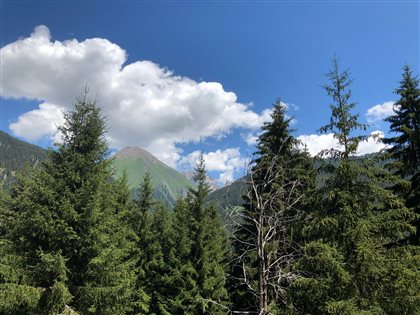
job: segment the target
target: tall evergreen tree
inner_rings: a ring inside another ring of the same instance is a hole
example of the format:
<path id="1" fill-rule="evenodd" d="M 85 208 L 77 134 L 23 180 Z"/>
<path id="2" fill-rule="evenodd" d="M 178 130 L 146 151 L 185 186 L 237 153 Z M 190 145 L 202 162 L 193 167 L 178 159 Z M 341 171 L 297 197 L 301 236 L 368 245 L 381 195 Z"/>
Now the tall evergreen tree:
<path id="1" fill-rule="evenodd" d="M 153 186 L 152 186 L 150 173 L 146 173 L 141 180 L 140 185 L 138 189 L 136 198 L 134 199 L 130 208 L 129 222 L 136 236 L 136 248 L 135 252 L 136 266 L 136 281 L 134 301 L 135 306 L 132 314 L 149 314 L 151 311 L 151 291 L 150 284 L 152 280 L 147 278 L 151 277 L 147 270 L 147 265 L 153 258 L 153 246 L 154 240 L 157 236 L 152 232 L 152 222 L 153 220 L 151 211 L 154 204 L 152 197 Z"/>
<path id="2" fill-rule="evenodd" d="M 14 213 L 15 221 L 8 237 L 31 271 L 31 275 L 34 286 L 43 288 L 37 314 L 59 312 L 67 304 L 85 314 L 124 314 L 130 307 L 131 288 L 133 284 L 132 262 L 129 260 L 131 244 L 126 234 L 127 230 L 121 223 L 117 214 L 121 206 L 116 207 L 118 196 L 109 180 L 111 173 L 107 143 L 104 136 L 106 128 L 98 106 L 85 93 L 77 101 L 73 111 L 65 113 L 65 123 L 59 127 L 62 139 L 55 150 L 50 152 L 49 157 L 42 167 L 32 176 L 21 178 L 12 189 L 11 196 L 10 211 Z"/>
<path id="3" fill-rule="evenodd" d="M 306 272 L 306 276 L 295 283 L 294 303 L 301 313 L 320 314 L 379 314 L 386 313 L 389 305 L 396 305 L 398 298 L 388 296 L 388 281 L 393 260 L 386 248 L 387 244 L 399 239 L 408 231 L 413 229 L 409 222 L 413 215 L 404 205 L 403 201 L 386 188 L 390 185 L 388 174 L 370 159 L 360 160 L 349 156 L 357 152 L 358 144 L 363 137 L 352 134 L 356 129 L 365 127 L 356 120 L 358 116 L 351 113 L 353 106 L 350 100 L 349 80 L 347 71 L 340 73 L 336 59 L 333 59 L 333 69 L 328 75 L 332 85 L 326 87 L 327 93 L 333 97 L 331 122 L 320 130 L 324 132 L 331 131 L 342 146 L 342 150 L 330 150 L 331 156 L 338 158 L 338 164 L 324 169 L 325 182 L 318 191 L 318 198 L 305 231 L 309 241 L 305 246 L 305 254 L 299 261 L 297 267 Z M 408 309 L 415 310 L 415 296 L 410 296 L 412 302 Z"/>
<path id="4" fill-rule="evenodd" d="M 195 281 L 197 287 L 194 314 L 226 314 L 227 298 L 225 267 L 224 265 L 226 257 L 227 236 L 221 225 L 220 219 L 216 211 L 213 207 L 205 206 L 205 199 L 209 192 L 209 187 L 206 180 L 206 171 L 203 157 L 201 156 L 195 168 L 195 180 L 198 188 L 189 190 L 192 197 L 189 200 L 188 206 L 192 221 L 192 228 L 191 235 L 192 239 L 191 254 L 191 261 L 196 273 L 196 277 Z"/>
<path id="5" fill-rule="evenodd" d="M 162 314 L 225 314 L 228 309 L 227 298 L 225 269 L 227 246 L 227 239 L 226 232 L 222 226 L 218 213 L 214 207 L 205 205 L 205 200 L 209 191 L 206 181 L 206 173 L 203 159 L 200 160 L 196 168 L 195 178 L 198 188 L 191 188 L 189 194 L 184 198 L 178 199 L 172 217 L 172 225 L 168 227 L 166 211 L 160 210 L 155 214 L 153 228 L 155 233 L 153 266 L 160 270 L 155 285 L 159 292 L 154 293 L 155 307 L 160 308 L 155 313 Z"/>
<path id="6" fill-rule="evenodd" d="M 401 183 L 393 187 L 407 199 L 407 206 L 415 209 L 417 216 L 415 223 L 418 232 L 410 237 L 410 242 L 420 247 L 420 92 L 419 81 L 413 74 L 409 66 L 407 64 L 403 70 L 403 77 L 400 83 L 400 87 L 394 91 L 401 98 L 394 104 L 394 114 L 384 120 L 390 123 L 390 130 L 395 136 L 383 139 L 384 144 L 392 145 L 386 150 L 392 161 L 388 166 L 396 175 L 401 177 Z"/>
<path id="7" fill-rule="evenodd" d="M 287 118 L 284 105 L 277 99 L 272 114 L 272 121 L 264 124 L 257 146 L 257 157 L 249 175 L 249 191 L 245 199 L 244 210 L 238 213 L 236 221 L 239 225 L 234 238 L 234 252 L 236 256 L 234 260 L 232 274 L 234 278 L 232 285 L 238 287 L 233 290 L 234 310 L 247 311 L 252 311 L 262 314 L 273 314 L 290 306 L 289 296 L 286 290 L 297 275 L 291 269 L 292 264 L 298 254 L 298 235 L 294 229 L 301 214 L 309 191 L 313 188 L 314 182 L 312 167 L 307 155 L 298 149 L 298 142 L 291 134 L 290 124 L 291 118 Z"/>
<path id="8" fill-rule="evenodd" d="M 171 275 L 172 269 L 171 269 L 173 257 L 173 246 L 171 218 L 168 209 L 162 205 L 158 205 L 152 217 L 150 228 L 150 232 L 153 237 L 151 239 L 145 250 L 148 258 L 144 266 L 147 292 L 151 298 L 150 303 L 150 314 L 165 315 L 172 314 L 172 306 L 170 300 L 172 293 L 172 288 L 167 285 L 167 280 Z"/>
<path id="9" fill-rule="evenodd" d="M 173 257 L 170 261 L 171 272 L 170 276 L 165 279 L 165 286 L 172 292 L 169 296 L 169 302 L 171 311 L 170 313 L 175 315 L 190 314 L 195 314 L 192 306 L 198 296 L 197 273 L 191 258 L 192 249 L 194 242 L 192 224 L 192 215 L 189 207 L 190 201 L 188 197 L 178 199 L 175 207 L 173 211 L 172 222 Z"/>

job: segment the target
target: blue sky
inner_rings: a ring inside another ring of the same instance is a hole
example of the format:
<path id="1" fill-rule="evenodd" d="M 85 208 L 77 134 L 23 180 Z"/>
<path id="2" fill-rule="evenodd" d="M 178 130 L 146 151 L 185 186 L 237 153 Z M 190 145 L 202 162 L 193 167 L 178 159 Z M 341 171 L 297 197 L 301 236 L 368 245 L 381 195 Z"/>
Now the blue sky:
<path id="1" fill-rule="evenodd" d="M 324 75 L 330 69 L 330 61 L 335 53 L 340 59 L 343 68 L 350 68 L 354 81 L 352 90 L 362 122 L 371 121 L 370 132 L 378 130 L 387 133 L 387 125 L 378 119 L 389 112 L 396 97 L 393 93 L 400 79 L 402 66 L 406 63 L 411 65 L 415 73 L 419 73 L 420 11 L 418 1 L 193 1 L 126 1 L 120 2 L 78 1 L 2 1 L 1 14 L 2 80 L 0 128 L 23 139 L 44 146 L 50 145 L 61 110 L 68 109 L 83 85 L 88 84 L 93 95 L 104 105 L 105 113 L 112 125 L 109 135 L 112 146 L 138 145 L 144 147 L 172 166 L 180 168 L 188 167 L 196 158 L 198 150 L 203 151 L 212 174 L 222 181 L 241 174 L 244 161 L 253 151 L 252 138 L 258 135 L 258 126 L 269 116 L 267 111 L 277 96 L 288 105 L 289 114 L 295 116 L 295 135 L 312 143 L 314 151 L 333 142 L 331 137 L 319 137 L 316 130 L 329 121 L 329 100 L 320 86 L 326 83 Z M 362 149 L 367 152 L 381 147 L 371 142 Z M 105 42 L 90 40 L 95 38 L 105 39 Z M 370 108 L 370 117 L 365 116 Z"/>

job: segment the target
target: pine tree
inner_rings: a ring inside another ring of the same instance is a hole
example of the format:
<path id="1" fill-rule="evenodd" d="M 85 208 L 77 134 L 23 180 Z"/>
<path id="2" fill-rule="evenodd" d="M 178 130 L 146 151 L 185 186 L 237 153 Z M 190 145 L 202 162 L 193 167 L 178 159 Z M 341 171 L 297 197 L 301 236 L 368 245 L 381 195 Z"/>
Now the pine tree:
<path id="1" fill-rule="evenodd" d="M 132 262 L 129 260 L 131 243 L 127 236 L 127 230 L 121 223 L 118 213 L 124 205 L 119 204 L 119 195 L 110 181 L 111 173 L 107 143 L 104 136 L 106 128 L 98 106 L 84 94 L 77 101 L 73 111 L 65 113 L 65 124 L 59 127 L 62 137 L 62 142 L 58 144 L 56 150 L 50 152 L 46 162 L 33 176 L 21 177 L 12 189 L 9 210 L 14 213 L 15 223 L 8 236 L 10 240 L 31 271 L 33 286 L 43 288 L 38 308 L 37 314 L 59 312 L 67 304 L 85 314 L 123 314 L 130 309 L 131 288 L 133 284 Z"/>
<path id="2" fill-rule="evenodd" d="M 327 93 L 333 97 L 332 116 L 330 124 L 320 129 L 325 132 L 331 130 L 342 146 L 344 151 L 330 150 L 331 156 L 338 158 L 338 164 L 323 169 L 326 179 L 319 189 L 312 217 L 304 229 L 309 241 L 305 246 L 305 255 L 298 261 L 297 268 L 306 272 L 306 276 L 295 283 L 294 303 L 301 313 L 320 314 L 380 314 L 385 313 L 389 305 L 395 305 L 397 299 L 389 298 L 388 292 L 389 278 L 393 260 L 386 248 L 387 244 L 399 239 L 408 231 L 413 229 L 409 222 L 413 215 L 404 205 L 403 201 L 386 188 L 390 186 L 390 176 L 372 159 L 362 159 L 350 158 L 357 150 L 358 143 L 363 137 L 353 135 L 354 130 L 365 127 L 356 120 L 358 116 L 351 113 L 353 106 L 350 100 L 348 72 L 339 73 L 337 59 L 333 59 L 333 69 L 328 76 L 333 85 L 326 88 Z"/>
<path id="3" fill-rule="evenodd" d="M 387 150 L 388 156 L 392 161 L 388 166 L 392 172 L 401 177 L 400 184 L 393 186 L 397 193 L 401 193 L 407 200 L 407 206 L 414 209 L 418 217 L 415 223 L 418 232 L 410 237 L 410 242 L 420 247 L 420 95 L 419 80 L 413 76 L 410 66 L 406 65 L 403 70 L 403 77 L 400 83 L 400 87 L 395 90 L 395 93 L 399 95 L 400 99 L 394 104 L 394 114 L 384 120 L 390 123 L 390 131 L 397 134 L 395 136 L 383 139 L 384 144 L 392 145 Z"/>
<path id="4" fill-rule="evenodd" d="M 274 314 L 278 311 L 290 307 L 290 300 L 286 290 L 297 276 L 290 267 L 298 254 L 298 247 L 299 237 L 296 231 L 298 219 L 301 215 L 307 201 L 308 195 L 314 184 L 312 166 L 306 153 L 298 149 L 298 142 L 291 134 L 290 124 L 291 118 L 287 118 L 284 105 L 278 99 L 273 107 L 272 121 L 264 124 L 257 146 L 257 157 L 249 175 L 249 191 L 245 199 L 244 210 L 236 214 L 236 222 L 238 226 L 233 243 L 235 256 L 232 273 L 235 280 L 232 284 L 238 288 L 233 290 L 232 298 L 236 300 L 233 307 L 235 311 L 255 311 L 260 314 Z"/>

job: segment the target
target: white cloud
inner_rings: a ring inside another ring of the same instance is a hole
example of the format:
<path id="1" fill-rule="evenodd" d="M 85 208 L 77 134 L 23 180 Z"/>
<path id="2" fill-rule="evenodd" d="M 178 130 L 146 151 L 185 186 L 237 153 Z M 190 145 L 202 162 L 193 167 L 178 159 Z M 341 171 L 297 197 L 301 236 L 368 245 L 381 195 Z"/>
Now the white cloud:
<path id="1" fill-rule="evenodd" d="M 15 134 L 25 138 L 31 141 L 46 136 L 52 139 L 57 140 L 55 137 L 56 132 L 57 124 L 63 123 L 63 114 L 61 109 L 57 106 L 53 104 L 47 103 L 40 104 L 38 109 L 25 113 L 19 117 L 17 122 L 10 124 L 10 128 L 13 132 Z"/>
<path id="2" fill-rule="evenodd" d="M 386 147 L 386 145 L 380 140 L 384 138 L 384 132 L 380 131 L 375 131 L 371 132 L 370 136 L 367 140 L 360 143 L 359 146 L 358 155 L 362 155 L 370 153 L 377 152 Z"/>
<path id="3" fill-rule="evenodd" d="M 323 150 L 332 148 L 339 149 L 338 144 L 332 133 L 327 134 L 319 135 L 314 134 L 308 135 L 302 135 L 297 137 L 297 139 L 301 140 L 302 144 L 306 147 L 308 151 L 311 156 L 315 156 Z"/>
<path id="4" fill-rule="evenodd" d="M 395 103 L 396 102 L 390 101 L 384 103 L 375 105 L 367 110 L 366 115 L 368 122 L 371 123 L 375 122 L 380 121 L 388 117 L 394 113 L 393 110 Z"/>
<path id="5" fill-rule="evenodd" d="M 197 82 L 188 78 L 175 75 L 173 72 L 150 61 L 137 61 L 126 65 L 127 54 L 121 47 L 105 39 L 95 38 L 83 40 L 52 41 L 49 29 L 45 26 L 37 26 L 29 38 L 23 38 L 1 48 L 3 76 L 1 98 L 26 98 L 40 101 L 39 108 L 22 115 L 10 127 L 15 134 L 30 140 L 54 136 L 55 126 L 62 121 L 58 111 L 69 109 L 86 84 L 103 108 L 103 114 L 107 117 L 110 128 L 107 136 L 110 140 L 113 147 L 120 148 L 127 145 L 137 145 L 145 148 L 173 167 L 180 156 L 181 150 L 176 146 L 181 143 L 196 142 L 208 137 L 218 137 L 228 133 L 234 128 L 258 129 L 269 116 L 269 109 L 259 115 L 252 111 L 249 104 L 238 103 L 235 93 L 224 90 L 222 84 L 215 82 Z"/>
<path id="6" fill-rule="evenodd" d="M 224 184 L 234 179 L 234 174 L 243 170 L 246 166 L 247 160 L 241 157 L 240 153 L 239 148 L 228 148 L 230 149 L 220 150 L 220 149 L 213 152 L 203 153 L 204 162 L 208 171 L 216 171 L 221 172 L 217 182 Z M 180 166 L 183 167 L 191 168 L 195 166 L 201 154 L 201 151 L 194 151 L 180 160 Z"/>
<path id="7" fill-rule="evenodd" d="M 328 134 L 320 135 L 311 134 L 313 135 L 303 135 L 296 137 L 303 142 L 301 143 L 306 146 L 310 155 L 314 156 L 318 154 L 323 150 L 334 148 L 340 150 L 337 139 L 334 138 L 333 133 Z M 369 153 L 377 152 L 386 147 L 380 140 L 384 137 L 384 133 L 381 131 L 373 131 L 370 135 L 366 141 L 360 142 L 358 150 L 357 155 L 363 155 Z"/>

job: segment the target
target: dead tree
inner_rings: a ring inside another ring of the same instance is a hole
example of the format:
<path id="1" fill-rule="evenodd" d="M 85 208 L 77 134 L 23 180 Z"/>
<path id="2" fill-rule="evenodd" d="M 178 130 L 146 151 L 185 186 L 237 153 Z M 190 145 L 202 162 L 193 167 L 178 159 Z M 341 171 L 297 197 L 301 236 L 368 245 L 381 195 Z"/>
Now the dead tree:
<path id="1" fill-rule="evenodd" d="M 235 234 L 234 241 L 239 249 L 233 263 L 241 270 L 241 274 L 234 274 L 235 282 L 245 285 L 247 289 L 255 298 L 257 313 L 261 315 L 275 313 L 276 304 L 281 304 L 285 307 L 291 307 L 286 290 L 294 280 L 298 278 L 298 274 L 293 271 L 292 264 L 295 260 L 299 252 L 299 245 L 294 239 L 292 226 L 301 218 L 302 213 L 300 209 L 305 184 L 296 173 L 295 169 L 296 165 L 294 158 L 275 155 L 262 167 L 254 166 L 249 168 L 248 175 L 248 193 L 246 197 L 248 208 L 244 209 L 234 209 L 230 215 L 233 223 L 241 233 Z"/>

